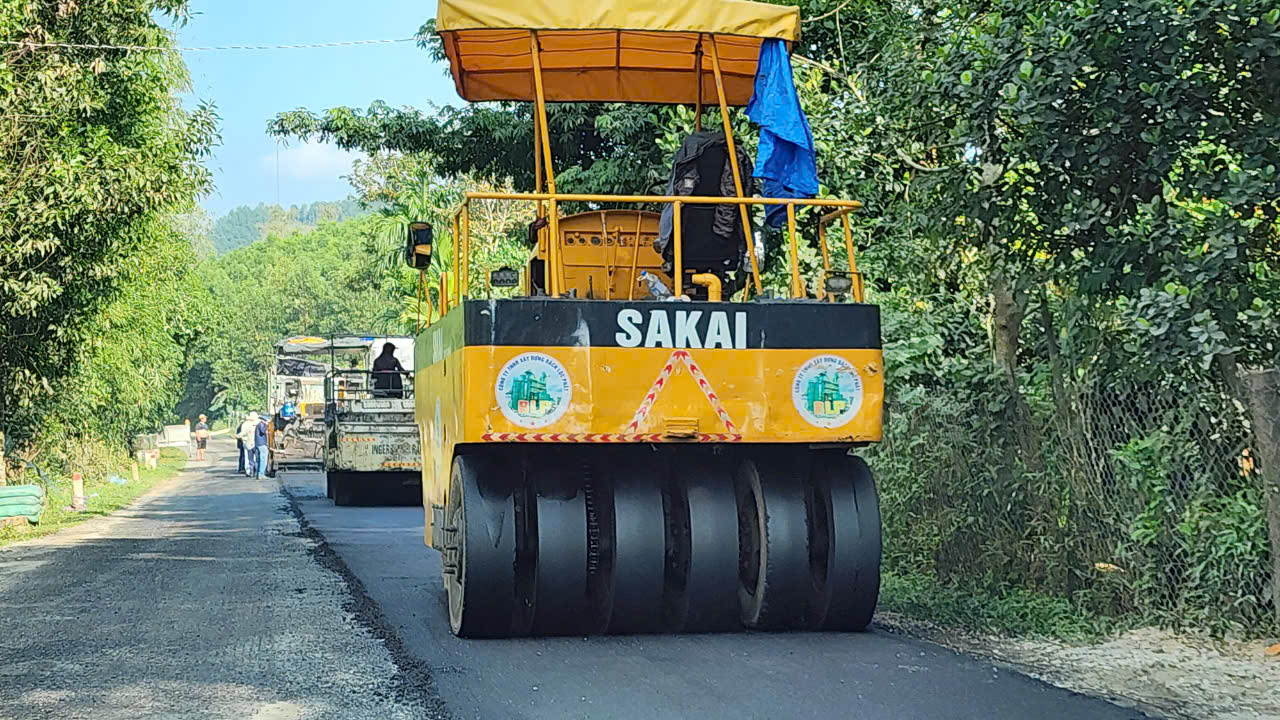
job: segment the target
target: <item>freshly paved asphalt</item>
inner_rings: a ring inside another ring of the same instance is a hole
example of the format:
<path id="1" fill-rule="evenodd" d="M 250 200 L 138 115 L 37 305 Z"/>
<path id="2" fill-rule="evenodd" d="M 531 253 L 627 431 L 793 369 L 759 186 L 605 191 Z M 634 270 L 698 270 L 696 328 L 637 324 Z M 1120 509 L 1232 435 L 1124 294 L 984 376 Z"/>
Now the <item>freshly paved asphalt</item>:
<path id="1" fill-rule="evenodd" d="M 929 643 L 878 630 L 857 634 L 746 632 L 714 635 L 620 636 L 465 641 L 450 633 L 437 553 L 423 545 L 423 510 L 403 507 L 338 508 L 325 498 L 322 474 L 282 475 L 286 489 L 309 527 L 319 532 L 375 605 L 406 659 L 424 663 L 450 713 L 461 719 L 666 718 L 837 718 L 878 719 L 935 718 L 987 720 L 1011 718 L 1127 719 L 1144 717 L 1140 712 L 1052 687 L 1014 672 Z"/>

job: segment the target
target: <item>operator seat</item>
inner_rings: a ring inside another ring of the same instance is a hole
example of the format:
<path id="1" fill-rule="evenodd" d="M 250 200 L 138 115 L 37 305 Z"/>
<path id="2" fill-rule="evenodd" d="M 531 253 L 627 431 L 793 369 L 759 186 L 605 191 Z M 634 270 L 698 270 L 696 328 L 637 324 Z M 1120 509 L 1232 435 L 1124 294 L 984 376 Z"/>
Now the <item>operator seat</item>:
<path id="1" fill-rule="evenodd" d="M 706 299 L 706 288 L 691 283 L 691 275 L 710 272 L 720 277 L 725 298 L 731 295 L 745 279 L 744 267 L 746 243 L 737 205 L 683 204 L 681 212 L 683 291 L 693 299 Z M 735 192 L 727 146 L 722 133 L 700 132 L 687 137 L 673 162 L 668 194 L 679 195 L 731 197 Z M 661 253 L 664 262 L 663 270 L 669 274 L 674 273 L 674 237 L 664 225 Z M 740 169 L 745 194 L 749 196 L 754 192 L 751 161 L 738 147 Z M 672 212 L 669 207 L 664 213 L 664 218 Z M 717 214 L 720 228 L 717 233 Z"/>

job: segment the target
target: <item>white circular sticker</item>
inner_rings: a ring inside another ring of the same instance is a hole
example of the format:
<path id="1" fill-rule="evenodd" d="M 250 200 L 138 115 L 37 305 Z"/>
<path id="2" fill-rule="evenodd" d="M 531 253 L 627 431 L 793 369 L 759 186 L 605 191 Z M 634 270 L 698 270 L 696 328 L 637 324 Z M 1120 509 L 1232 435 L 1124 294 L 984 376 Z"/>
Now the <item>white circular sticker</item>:
<path id="1" fill-rule="evenodd" d="M 812 358 L 799 368 L 795 375 L 792 390 L 793 402 L 800 415 L 811 425 L 821 428 L 836 428 L 847 424 L 857 413 L 861 407 L 863 396 L 862 382 L 858 371 L 843 357 L 832 355 L 820 355 Z"/>
<path id="2" fill-rule="evenodd" d="M 554 358 L 543 353 L 529 352 L 514 357 L 504 365 L 498 374 L 495 388 L 497 401 L 505 417 L 514 424 L 526 428 L 540 428 L 548 426 L 561 418 L 568 408 L 571 394 L 571 386 L 567 372 L 562 364 Z"/>

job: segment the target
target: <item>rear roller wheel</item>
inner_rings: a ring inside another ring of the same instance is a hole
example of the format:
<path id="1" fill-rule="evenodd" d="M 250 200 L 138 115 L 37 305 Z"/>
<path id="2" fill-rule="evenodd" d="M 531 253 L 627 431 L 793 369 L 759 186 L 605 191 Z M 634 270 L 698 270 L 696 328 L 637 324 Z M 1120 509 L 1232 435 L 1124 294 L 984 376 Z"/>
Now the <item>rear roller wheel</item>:
<path id="1" fill-rule="evenodd" d="M 530 469 L 536 549 L 536 559 L 533 571 L 533 612 L 532 633 L 536 635 L 559 635 L 586 632 L 595 613 L 588 600 L 588 565 L 593 551 L 598 553 L 598 546 L 589 542 L 587 497 L 580 478 L 572 473 L 578 466 L 563 466 L 566 458 L 554 453 L 547 456 L 536 455 L 530 460 L 539 467 Z"/>
<path id="2" fill-rule="evenodd" d="M 665 499 L 667 538 L 667 558 L 665 604 L 671 631 L 702 632 L 726 631 L 740 628 L 737 599 L 738 521 L 732 476 L 721 458 L 681 451 L 674 459 L 674 481 Z"/>
<path id="3" fill-rule="evenodd" d="M 862 631 L 870 624 L 877 603 L 880 578 L 881 544 L 881 522 L 874 480 L 868 466 L 861 458 L 841 454 L 816 457 L 814 463 L 809 508 L 811 523 L 811 568 L 812 576 L 808 618 L 810 626 L 816 629 L 847 631 Z"/>
<path id="4" fill-rule="evenodd" d="M 504 637 L 510 634 L 514 610 L 516 545 L 512 491 L 516 478 L 508 465 L 495 458 L 477 454 L 455 456 L 452 467 L 449 494 L 444 515 L 445 548 L 441 556 L 452 631 L 459 637 Z"/>
<path id="5" fill-rule="evenodd" d="M 612 633 L 656 632 L 662 629 L 662 620 L 665 550 L 663 503 L 660 485 L 666 464 L 658 461 L 656 454 L 646 449 L 646 455 L 626 456 L 613 474 L 613 538 L 612 587 L 608 593 L 610 612 L 608 631 Z"/>
<path id="6" fill-rule="evenodd" d="M 789 453 L 776 459 L 748 458 L 740 465 L 736 478 L 738 520 L 740 529 L 739 596 L 742 622 L 749 627 L 764 629 L 792 629 L 804 626 L 809 576 L 809 558 L 805 500 L 806 477 L 799 457 Z"/>

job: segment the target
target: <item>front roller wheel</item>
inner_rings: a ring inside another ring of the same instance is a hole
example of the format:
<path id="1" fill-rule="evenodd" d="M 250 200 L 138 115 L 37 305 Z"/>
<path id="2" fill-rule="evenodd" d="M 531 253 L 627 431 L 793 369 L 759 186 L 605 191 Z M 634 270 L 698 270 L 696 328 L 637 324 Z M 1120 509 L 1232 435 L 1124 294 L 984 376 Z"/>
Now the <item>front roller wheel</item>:
<path id="1" fill-rule="evenodd" d="M 454 458 L 444 520 L 445 549 L 442 553 L 442 568 L 448 600 L 451 629 L 459 637 L 504 637 L 510 634 L 514 610 L 516 550 L 513 492 L 518 477 L 513 469 L 498 458 L 479 455 L 461 455 Z"/>
<path id="2" fill-rule="evenodd" d="M 870 623 L 877 603 L 880 580 L 881 543 L 881 520 L 873 477 L 865 461 L 858 457 L 841 454 L 815 458 L 809 502 L 811 537 L 812 576 L 808 618 L 810 627 L 817 629 L 848 631 L 863 631 Z"/>
<path id="3" fill-rule="evenodd" d="M 735 479 L 738 505 L 740 534 L 739 595 L 742 622 L 750 627 L 765 629 L 795 629 L 804 625 L 809 577 L 808 531 L 805 504 L 806 480 L 803 465 L 795 455 L 786 454 L 776 458 L 747 458 L 740 466 Z"/>

